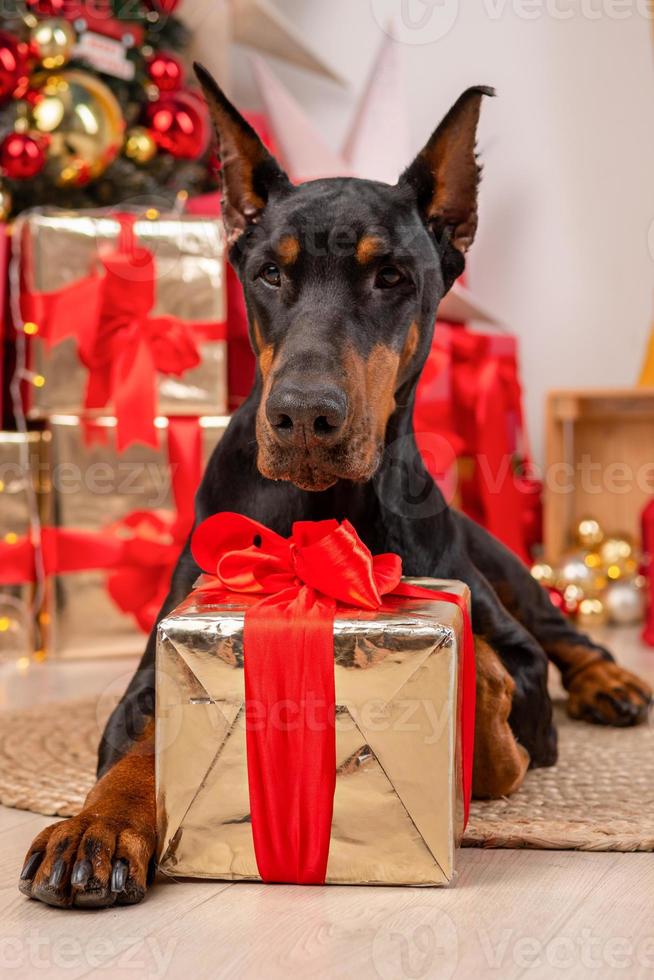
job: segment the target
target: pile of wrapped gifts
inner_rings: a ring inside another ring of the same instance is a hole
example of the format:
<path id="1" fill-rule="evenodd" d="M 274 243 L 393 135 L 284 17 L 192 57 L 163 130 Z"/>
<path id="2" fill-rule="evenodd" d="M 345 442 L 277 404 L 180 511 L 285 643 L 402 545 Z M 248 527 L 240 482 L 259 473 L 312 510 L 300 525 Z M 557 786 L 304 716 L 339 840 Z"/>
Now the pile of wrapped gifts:
<path id="1" fill-rule="evenodd" d="M 167 591 L 172 568 L 193 523 L 193 499 L 204 465 L 227 424 L 226 301 L 224 239 L 219 220 L 150 211 L 143 213 L 35 211 L 22 216 L 13 227 L 10 307 L 24 353 L 22 404 L 29 431 L 0 435 L 1 549 L 0 639 L 15 656 L 47 651 L 70 657 L 139 652 Z"/>

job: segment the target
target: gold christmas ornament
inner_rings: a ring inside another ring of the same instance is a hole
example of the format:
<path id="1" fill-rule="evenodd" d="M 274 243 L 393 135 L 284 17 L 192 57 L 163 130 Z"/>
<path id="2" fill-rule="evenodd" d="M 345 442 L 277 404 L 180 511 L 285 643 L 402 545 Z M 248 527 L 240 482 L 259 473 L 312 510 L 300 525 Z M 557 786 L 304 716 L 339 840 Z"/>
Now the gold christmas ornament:
<path id="1" fill-rule="evenodd" d="M 544 562 L 538 562 L 533 565 L 530 570 L 532 577 L 542 585 L 547 586 L 553 585 L 554 581 L 554 572 L 552 566 Z"/>
<path id="2" fill-rule="evenodd" d="M 614 582 L 607 588 L 604 598 L 604 602 L 609 620 L 616 625 L 630 625 L 640 622 L 644 618 L 646 604 L 645 581 L 642 576 L 638 576 L 634 579 Z"/>
<path id="3" fill-rule="evenodd" d="M 606 622 L 607 615 L 605 606 L 603 600 L 597 597 L 588 597 L 581 600 L 577 613 L 577 620 L 580 625 L 588 627 L 601 625 Z"/>
<path id="4" fill-rule="evenodd" d="M 590 550 L 594 550 L 604 540 L 604 533 L 598 521 L 592 518 L 583 518 L 577 525 L 575 535 L 578 544 L 583 548 Z"/>
<path id="5" fill-rule="evenodd" d="M 606 574 L 609 581 L 614 581 L 633 578 L 636 574 L 638 570 L 638 563 L 635 558 L 631 557 L 623 560 L 617 561 L 611 564 L 606 567 Z"/>
<path id="6" fill-rule="evenodd" d="M 586 597 L 584 590 L 581 586 L 573 584 L 568 584 L 563 591 L 564 605 L 565 611 L 573 615 L 577 612 L 580 604 Z"/>
<path id="7" fill-rule="evenodd" d="M 574 553 L 565 557 L 557 571 L 555 585 L 563 592 L 569 584 L 580 587 L 586 596 L 600 591 L 606 586 L 606 579 L 601 569 L 589 567 L 585 560 L 586 556 L 582 553 Z"/>
<path id="8" fill-rule="evenodd" d="M 632 557 L 633 547 L 630 539 L 627 535 L 621 534 L 608 537 L 602 542 L 598 550 L 606 569 L 613 565 L 619 565 Z"/>
<path id="9" fill-rule="evenodd" d="M 11 213 L 13 203 L 11 194 L 9 190 L 0 184 L 0 221 L 7 221 Z"/>
<path id="10" fill-rule="evenodd" d="M 101 175 L 120 150 L 123 138 L 124 122 L 119 104 L 109 88 L 97 78 L 85 71 L 70 70 L 48 75 L 42 75 L 33 81 L 39 96 L 33 107 L 30 127 L 49 138 L 48 165 L 58 185 L 83 186 Z"/>
<path id="11" fill-rule="evenodd" d="M 71 25 L 63 18 L 47 18 L 37 22 L 30 32 L 30 43 L 32 51 L 43 68 L 50 70 L 62 68 L 71 58 L 76 39 L 75 33 Z"/>
<path id="12" fill-rule="evenodd" d="M 144 127 L 138 126 L 133 126 L 127 133 L 123 151 L 126 157 L 139 164 L 147 164 L 155 155 L 157 151 L 157 145 L 149 130 Z"/>

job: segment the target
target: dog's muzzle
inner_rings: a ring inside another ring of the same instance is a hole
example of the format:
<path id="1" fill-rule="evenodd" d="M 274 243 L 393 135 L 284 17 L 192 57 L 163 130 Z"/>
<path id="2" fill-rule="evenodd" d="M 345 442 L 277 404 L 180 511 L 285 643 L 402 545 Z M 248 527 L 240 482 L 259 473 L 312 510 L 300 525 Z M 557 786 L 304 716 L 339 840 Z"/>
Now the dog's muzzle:
<path id="1" fill-rule="evenodd" d="M 326 385 L 302 386 L 288 382 L 281 382 L 274 387 L 266 402 L 266 415 L 274 438 L 281 447 L 310 450 L 314 448 L 334 446 L 342 439 L 348 415 L 348 401 L 345 392 L 335 386 Z"/>

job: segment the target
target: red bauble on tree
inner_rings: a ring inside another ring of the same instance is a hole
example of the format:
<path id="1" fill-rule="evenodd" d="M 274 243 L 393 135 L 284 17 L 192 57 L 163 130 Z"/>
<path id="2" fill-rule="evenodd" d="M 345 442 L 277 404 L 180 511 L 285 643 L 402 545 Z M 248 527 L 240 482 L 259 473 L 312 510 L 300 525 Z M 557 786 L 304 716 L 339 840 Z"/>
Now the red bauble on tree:
<path id="1" fill-rule="evenodd" d="M 150 78 L 157 86 L 161 92 L 170 92 L 179 90 L 183 82 L 183 69 L 180 61 L 169 53 L 160 52 L 153 55 L 148 62 L 148 73 Z"/>
<path id="2" fill-rule="evenodd" d="M 24 133 L 10 133 L 5 137 L 0 145 L 0 167 L 4 175 L 11 179 L 22 180 L 34 177 L 43 169 L 46 159 L 45 145 L 43 141 Z"/>
<path id="3" fill-rule="evenodd" d="M 199 158 L 207 148 L 209 139 L 209 127 L 206 109 L 200 98 L 189 92 L 181 91 L 164 96 L 149 106 L 146 111 L 146 123 L 159 147 L 176 158 L 193 159 Z"/>
<path id="4" fill-rule="evenodd" d="M 25 0 L 26 7 L 33 13 L 41 17 L 52 17 L 62 15 L 66 6 L 70 6 L 69 0 Z"/>
<path id="5" fill-rule="evenodd" d="M 0 31 L 0 103 L 5 102 L 13 96 L 20 98 L 25 94 L 29 84 L 28 66 L 29 48 L 27 44 L 21 41 L 9 32 Z"/>

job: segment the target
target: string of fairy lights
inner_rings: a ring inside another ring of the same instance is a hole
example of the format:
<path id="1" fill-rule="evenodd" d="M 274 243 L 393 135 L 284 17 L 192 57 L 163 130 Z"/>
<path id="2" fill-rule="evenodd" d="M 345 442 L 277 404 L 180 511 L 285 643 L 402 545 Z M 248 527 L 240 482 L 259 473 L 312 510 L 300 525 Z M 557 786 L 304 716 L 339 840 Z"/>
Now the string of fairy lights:
<path id="1" fill-rule="evenodd" d="M 22 262 L 21 251 L 25 216 L 19 216 L 14 222 L 11 235 L 12 249 L 9 264 L 9 299 L 11 318 L 15 328 L 15 366 L 9 387 L 16 430 L 22 438 L 18 444 L 18 457 L 28 514 L 29 535 L 34 557 L 34 588 L 29 600 L 28 614 L 32 622 L 39 620 L 43 626 L 46 615 L 44 605 L 46 585 L 46 575 L 42 543 L 42 528 L 29 439 L 30 428 L 24 406 L 23 386 L 26 382 L 40 388 L 45 382 L 44 376 L 33 373 L 28 366 L 28 337 L 38 334 L 38 325 L 31 321 L 25 321 L 22 314 L 21 295 L 21 276 Z M 5 537 L 7 543 L 18 543 L 16 531 L 9 531 Z"/>

